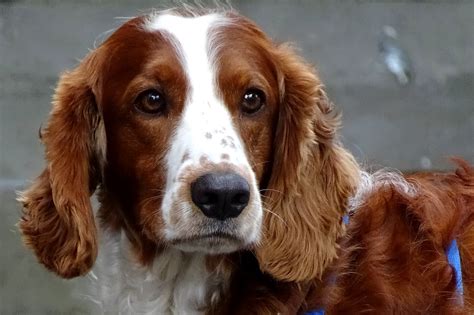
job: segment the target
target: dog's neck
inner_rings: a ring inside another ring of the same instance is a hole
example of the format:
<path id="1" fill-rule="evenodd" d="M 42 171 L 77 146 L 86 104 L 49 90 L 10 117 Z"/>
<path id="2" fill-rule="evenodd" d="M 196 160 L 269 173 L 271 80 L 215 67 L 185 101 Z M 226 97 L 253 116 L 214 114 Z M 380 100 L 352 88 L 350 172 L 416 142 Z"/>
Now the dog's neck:
<path id="1" fill-rule="evenodd" d="M 219 272 L 218 268 L 213 271 L 208 270 L 206 262 L 207 256 L 201 253 L 185 253 L 176 249 L 166 249 L 157 254 L 151 266 L 144 266 L 137 262 L 132 251 L 130 243 L 123 232 L 108 232 L 102 230 L 101 241 L 98 259 L 92 275 L 93 281 L 93 288 L 91 298 L 97 303 L 104 313 L 139 314 L 204 314 L 208 308 L 219 302 L 222 294 L 226 289 L 225 285 L 228 281 L 226 272 Z"/>

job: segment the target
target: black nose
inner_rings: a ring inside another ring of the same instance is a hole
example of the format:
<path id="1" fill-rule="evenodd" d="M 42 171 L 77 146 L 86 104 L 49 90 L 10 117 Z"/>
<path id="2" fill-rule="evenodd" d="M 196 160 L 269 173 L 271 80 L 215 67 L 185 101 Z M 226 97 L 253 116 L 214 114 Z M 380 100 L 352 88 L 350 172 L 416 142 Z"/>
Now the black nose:
<path id="1" fill-rule="evenodd" d="M 246 180 L 240 175 L 233 173 L 208 173 L 198 178 L 191 186 L 191 193 L 193 201 L 207 217 L 214 218 L 220 220 L 237 217 L 247 205 L 249 201 L 250 193 L 249 186 Z"/>

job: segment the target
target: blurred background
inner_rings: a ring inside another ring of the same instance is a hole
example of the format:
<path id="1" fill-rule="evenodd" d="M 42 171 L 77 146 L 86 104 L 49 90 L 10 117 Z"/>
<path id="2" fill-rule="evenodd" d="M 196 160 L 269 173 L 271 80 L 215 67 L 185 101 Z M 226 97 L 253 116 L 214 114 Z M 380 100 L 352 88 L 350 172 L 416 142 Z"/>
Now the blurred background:
<path id="1" fill-rule="evenodd" d="M 331 99 L 343 112 L 343 141 L 362 163 L 376 167 L 387 166 L 405 171 L 428 169 L 450 169 L 449 156 L 458 155 L 474 163 L 474 1 L 348 1 L 245 1 L 231 1 L 234 7 L 257 22 L 268 33 L 278 41 L 292 41 L 301 48 L 301 53 L 317 67 Z M 67 0 L 0 1 L 0 314 L 89 314 L 97 311 L 80 296 L 87 279 L 67 281 L 59 279 L 39 266 L 30 252 L 24 249 L 15 225 L 21 212 L 13 192 L 22 188 L 26 181 L 39 173 L 43 165 L 43 151 L 38 139 L 38 129 L 47 117 L 52 93 L 60 71 L 73 67 L 86 53 L 107 36 L 106 32 L 120 25 L 120 17 L 132 17 L 152 7 L 166 7 L 170 2 L 158 1 Z"/>

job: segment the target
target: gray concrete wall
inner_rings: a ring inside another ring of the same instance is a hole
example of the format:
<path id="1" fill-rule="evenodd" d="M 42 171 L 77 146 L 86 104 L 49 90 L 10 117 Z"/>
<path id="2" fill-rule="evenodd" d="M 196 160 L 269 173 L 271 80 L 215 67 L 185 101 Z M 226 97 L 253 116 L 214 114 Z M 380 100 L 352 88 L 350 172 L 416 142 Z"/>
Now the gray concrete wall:
<path id="1" fill-rule="evenodd" d="M 344 112 L 343 140 L 362 162 L 408 170 L 426 167 L 446 169 L 449 165 L 446 159 L 449 155 L 460 155 L 474 163 L 474 2 L 470 1 L 271 1 L 235 1 L 234 6 L 257 22 L 276 39 L 295 42 L 302 50 L 302 54 L 316 65 L 332 99 Z M 98 35 L 119 25 L 121 21 L 113 18 L 138 15 L 140 10 L 156 6 L 159 1 L 47 1 L 0 1 L 0 213 L 3 219 L 0 223 L 0 314 L 65 314 L 88 313 L 92 309 L 71 290 L 84 285 L 84 280 L 64 281 L 56 278 L 36 264 L 31 254 L 23 249 L 14 226 L 20 211 L 14 200 L 13 188 L 39 172 L 43 164 L 41 147 L 37 138 L 38 127 L 46 119 L 50 106 L 50 100 L 58 75 L 62 70 L 73 67 L 102 36 Z M 414 81 L 408 87 L 401 87 L 383 65 L 377 49 L 377 39 L 384 25 L 390 25 L 398 29 L 400 42 L 411 58 L 415 75 Z"/>

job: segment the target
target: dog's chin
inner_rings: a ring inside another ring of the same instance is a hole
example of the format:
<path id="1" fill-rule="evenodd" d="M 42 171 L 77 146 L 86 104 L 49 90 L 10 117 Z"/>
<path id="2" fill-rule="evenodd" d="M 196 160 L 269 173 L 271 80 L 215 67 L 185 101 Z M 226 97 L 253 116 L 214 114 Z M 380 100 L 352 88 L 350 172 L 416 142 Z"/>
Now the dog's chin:
<path id="1" fill-rule="evenodd" d="M 213 235 L 205 235 L 185 238 L 173 240 L 171 243 L 172 247 L 176 248 L 185 252 L 193 253 L 216 254 L 225 254 L 230 253 L 244 249 L 248 247 L 243 240 L 233 236 L 212 234 Z"/>

